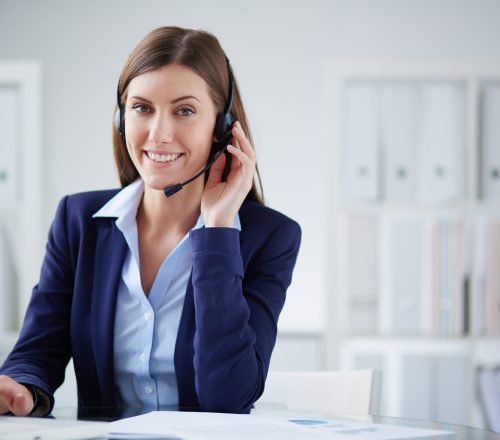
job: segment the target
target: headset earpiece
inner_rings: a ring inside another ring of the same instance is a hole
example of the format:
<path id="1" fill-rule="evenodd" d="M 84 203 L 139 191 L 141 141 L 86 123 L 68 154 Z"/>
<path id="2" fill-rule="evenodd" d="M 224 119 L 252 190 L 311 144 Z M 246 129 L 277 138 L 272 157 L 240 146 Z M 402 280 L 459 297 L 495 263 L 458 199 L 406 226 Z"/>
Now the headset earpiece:
<path id="1" fill-rule="evenodd" d="M 230 66 L 229 59 L 226 57 L 229 85 L 228 96 L 225 107 L 223 112 L 219 113 L 216 118 L 216 121 L 214 129 L 214 136 L 217 142 L 222 142 L 227 139 L 230 132 L 235 119 L 231 111 L 233 102 L 234 88 L 234 80 Z"/>
<path id="2" fill-rule="evenodd" d="M 121 102 L 120 90 L 119 89 L 119 85 L 118 83 L 117 90 L 117 109 L 115 113 L 114 120 L 114 122 L 115 128 L 121 137 L 124 138 L 124 110 L 123 106 Z"/>
<path id="3" fill-rule="evenodd" d="M 217 116 L 214 131 L 214 136 L 217 142 L 222 142 L 227 136 L 230 131 L 235 120 L 234 116 L 231 112 L 225 113 L 219 113 Z"/>
<path id="4" fill-rule="evenodd" d="M 117 108 L 117 109 L 114 116 L 114 124 L 115 128 L 120 135 L 121 136 L 123 136 L 122 123 L 122 119 L 121 112 L 119 108 Z"/>

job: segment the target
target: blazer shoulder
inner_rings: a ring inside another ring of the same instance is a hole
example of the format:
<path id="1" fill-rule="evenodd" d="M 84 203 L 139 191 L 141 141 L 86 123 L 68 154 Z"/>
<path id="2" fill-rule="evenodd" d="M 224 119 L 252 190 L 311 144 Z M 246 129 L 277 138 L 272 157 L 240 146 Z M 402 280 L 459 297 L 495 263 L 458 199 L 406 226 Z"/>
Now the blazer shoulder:
<path id="1" fill-rule="evenodd" d="M 67 210 L 69 214 L 76 214 L 80 216 L 91 216 L 96 212 L 118 193 L 122 189 L 108 189 L 106 190 L 102 190 L 82 192 L 68 195 L 62 199 L 66 201 Z"/>
<path id="2" fill-rule="evenodd" d="M 282 213 L 278 211 L 254 201 L 245 201 L 240 209 L 239 213 L 242 230 L 256 230 L 272 232 L 279 227 L 285 227 L 289 230 L 295 230 L 297 234 L 301 235 L 301 229 L 299 223 Z"/>

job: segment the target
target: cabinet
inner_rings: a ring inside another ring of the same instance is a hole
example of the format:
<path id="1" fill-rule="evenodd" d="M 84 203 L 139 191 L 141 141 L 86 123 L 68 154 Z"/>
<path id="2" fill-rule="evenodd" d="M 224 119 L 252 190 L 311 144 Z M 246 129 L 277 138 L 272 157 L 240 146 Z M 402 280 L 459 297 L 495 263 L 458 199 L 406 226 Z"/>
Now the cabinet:
<path id="1" fill-rule="evenodd" d="M 329 368 L 378 368 L 383 372 L 382 413 L 393 416 L 433 419 L 462 424 L 482 425 L 474 387 L 477 366 L 485 364 L 500 364 L 500 351 L 490 351 L 500 339 L 500 63 L 483 60 L 351 60 L 334 61 L 327 68 L 326 83 L 333 169 L 331 180 L 331 289 L 327 337 L 327 363 Z"/>
<path id="2" fill-rule="evenodd" d="M 40 111 L 40 92 L 41 70 L 38 62 L 26 61 L 0 61 L 0 249 L 0 362 L 4 359 L 17 337 L 31 292 L 38 279 L 43 254 L 43 235 L 41 230 L 42 184 L 42 165 Z"/>

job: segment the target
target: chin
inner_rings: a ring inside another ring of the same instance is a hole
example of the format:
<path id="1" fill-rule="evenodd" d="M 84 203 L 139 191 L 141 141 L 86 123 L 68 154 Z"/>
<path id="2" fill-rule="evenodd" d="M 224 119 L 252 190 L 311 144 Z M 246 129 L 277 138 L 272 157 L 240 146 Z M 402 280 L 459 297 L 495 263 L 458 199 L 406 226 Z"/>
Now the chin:
<path id="1" fill-rule="evenodd" d="M 146 177 L 145 179 L 143 176 L 144 185 L 150 189 L 162 191 L 167 187 L 171 186 L 176 184 L 178 182 L 172 182 L 167 180 L 163 177 L 162 179 L 156 178 L 151 178 Z"/>

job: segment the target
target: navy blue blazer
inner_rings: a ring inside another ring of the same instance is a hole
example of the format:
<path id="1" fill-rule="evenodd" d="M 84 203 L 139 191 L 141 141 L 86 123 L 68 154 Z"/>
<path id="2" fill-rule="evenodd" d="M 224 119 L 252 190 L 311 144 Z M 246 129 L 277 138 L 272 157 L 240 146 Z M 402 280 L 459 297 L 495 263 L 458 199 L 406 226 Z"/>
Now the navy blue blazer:
<path id="1" fill-rule="evenodd" d="M 241 231 L 231 228 L 204 228 L 190 232 L 190 240 L 193 250 L 193 267 L 187 288 L 176 342 L 174 358 L 180 407 L 196 410 L 223 412 L 247 412 L 262 393 L 277 332 L 277 320 L 283 305 L 300 245 L 301 232 L 298 223 L 277 212 L 252 201 L 245 201 L 239 211 Z M 127 247 L 123 234 L 115 225 L 115 218 L 92 218 L 93 214 L 120 190 L 109 190 L 76 194 L 62 199 L 50 230 L 39 283 L 34 287 L 19 339 L 0 371 L 21 383 L 33 385 L 47 394 L 53 407 L 53 393 L 62 384 L 66 365 L 72 356 L 77 379 L 79 407 L 114 407 L 118 405 L 113 362 L 115 310 L 119 283 Z"/>

